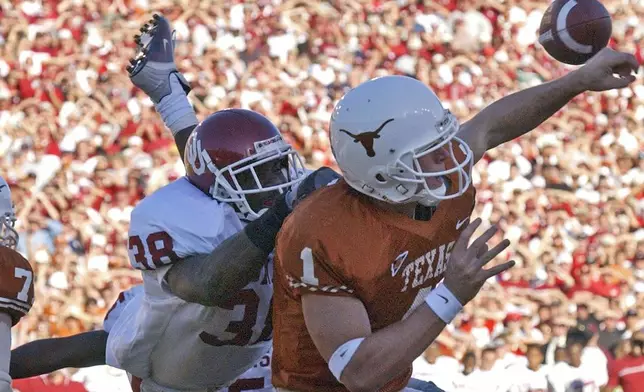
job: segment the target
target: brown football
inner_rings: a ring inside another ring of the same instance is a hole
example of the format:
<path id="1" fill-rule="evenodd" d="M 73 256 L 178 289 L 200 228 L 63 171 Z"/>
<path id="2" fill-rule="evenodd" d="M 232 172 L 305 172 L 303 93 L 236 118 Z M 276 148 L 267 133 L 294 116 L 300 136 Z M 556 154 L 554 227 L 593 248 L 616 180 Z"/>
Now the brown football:
<path id="1" fill-rule="evenodd" d="M 612 24 L 610 15 L 605 7 L 598 0 L 555 0 L 546 11 L 542 19 L 539 31 L 539 42 L 552 57 L 561 62 L 576 65 L 583 64 L 608 44 L 612 31 Z"/>

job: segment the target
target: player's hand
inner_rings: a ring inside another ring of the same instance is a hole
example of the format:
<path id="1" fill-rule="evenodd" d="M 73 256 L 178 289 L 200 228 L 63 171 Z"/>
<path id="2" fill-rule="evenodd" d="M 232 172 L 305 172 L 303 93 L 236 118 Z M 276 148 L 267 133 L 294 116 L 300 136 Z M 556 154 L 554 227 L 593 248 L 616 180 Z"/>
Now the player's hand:
<path id="1" fill-rule="evenodd" d="M 478 218 L 466 227 L 455 244 L 451 254 L 445 275 L 444 284 L 454 295 L 463 306 L 476 296 L 486 280 L 503 272 L 514 266 L 515 262 L 511 261 L 486 269 L 485 265 L 510 245 L 510 241 L 506 239 L 491 249 L 489 249 L 487 243 L 497 231 L 497 227 L 493 226 L 479 237 L 468 247 L 471 237 L 480 224 L 482 219 Z"/>
<path id="2" fill-rule="evenodd" d="M 333 170 L 328 167 L 322 167 L 313 172 L 309 173 L 302 181 L 292 187 L 286 195 L 286 201 L 288 206 L 291 210 L 300 202 L 316 190 L 335 182 L 342 177 Z"/>
<path id="3" fill-rule="evenodd" d="M 638 62 L 632 54 L 616 51 L 609 48 L 604 48 L 593 57 L 583 66 L 575 71 L 575 81 L 587 91 L 603 91 L 622 88 L 626 87 L 636 80 L 635 74 L 637 73 L 639 66 Z"/>

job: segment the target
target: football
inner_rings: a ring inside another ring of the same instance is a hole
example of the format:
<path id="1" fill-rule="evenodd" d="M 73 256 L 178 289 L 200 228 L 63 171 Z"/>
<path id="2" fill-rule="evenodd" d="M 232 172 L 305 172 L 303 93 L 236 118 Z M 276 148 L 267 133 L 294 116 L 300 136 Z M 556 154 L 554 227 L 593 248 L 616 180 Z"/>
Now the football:
<path id="1" fill-rule="evenodd" d="M 561 62 L 573 65 L 583 64 L 608 44 L 612 31 L 612 23 L 610 15 L 605 7 L 598 0 L 554 0 L 544 14 L 539 31 L 539 42 L 552 57 Z"/>

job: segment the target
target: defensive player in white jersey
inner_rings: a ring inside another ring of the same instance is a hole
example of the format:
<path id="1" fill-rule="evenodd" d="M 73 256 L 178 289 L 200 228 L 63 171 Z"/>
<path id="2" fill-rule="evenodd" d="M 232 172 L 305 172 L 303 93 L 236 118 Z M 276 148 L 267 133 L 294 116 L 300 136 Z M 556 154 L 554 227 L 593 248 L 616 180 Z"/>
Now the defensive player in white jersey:
<path id="1" fill-rule="evenodd" d="M 282 138 L 276 127 L 262 115 L 249 110 L 231 109 L 214 113 L 198 125 L 196 116 L 186 97 L 189 87 L 177 70 L 174 61 L 172 31 L 166 18 L 155 16 L 150 29 L 145 25 L 141 54 L 131 62 L 130 76 L 134 84 L 146 92 L 173 135 L 186 165 L 186 176 L 158 190 L 141 201 L 132 212 L 128 244 L 132 266 L 143 273 L 143 294 L 133 296 L 104 330 L 93 333 L 92 338 L 105 349 L 105 362 L 141 379 L 140 391 L 215 391 L 227 386 L 257 363 L 262 363 L 271 346 L 272 265 L 269 259 L 277 232 L 295 202 L 337 177 L 331 169 L 321 169 L 308 175 L 302 183 L 304 168 L 298 155 Z M 268 374 L 270 368 L 261 366 L 263 374 Z M 26 365 L 15 362 L 17 370 Z M 260 389 L 269 385 L 255 385 Z"/>
<path id="2" fill-rule="evenodd" d="M 11 329 L 20 319 L 28 313 L 32 306 L 34 298 L 33 271 L 28 261 L 15 250 L 18 240 L 18 234 L 14 228 L 16 217 L 12 201 L 10 188 L 4 178 L 0 177 L 0 392 L 12 392 L 10 372 Z"/>

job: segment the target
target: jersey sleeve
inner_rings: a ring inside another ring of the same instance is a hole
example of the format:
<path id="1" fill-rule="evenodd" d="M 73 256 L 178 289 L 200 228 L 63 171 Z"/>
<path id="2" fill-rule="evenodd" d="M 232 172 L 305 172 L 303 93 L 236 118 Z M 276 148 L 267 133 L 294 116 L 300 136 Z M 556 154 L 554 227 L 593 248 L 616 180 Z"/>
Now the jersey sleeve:
<path id="1" fill-rule="evenodd" d="M 0 247 L 0 311 L 8 313 L 11 317 L 13 325 L 17 324 L 21 318 L 29 312 L 34 302 L 34 290 L 33 271 L 29 263 L 24 257 L 14 250 L 6 247 Z"/>
<path id="2" fill-rule="evenodd" d="M 128 235 L 128 247 L 130 262 L 133 268 L 145 271 L 154 270 L 161 270 L 177 262 L 190 255 L 210 253 L 218 243 L 223 242 L 226 236 L 223 227 L 225 219 L 222 211 L 209 211 L 204 217 L 195 216 L 182 218 L 175 213 L 166 213 L 144 205 L 141 209 L 135 208 L 132 214 L 130 228 Z"/>
<path id="3" fill-rule="evenodd" d="M 232 208 L 223 203 L 219 203 L 210 199 L 195 202 L 182 193 L 170 188 L 169 192 L 155 194 L 139 203 L 132 212 L 128 237 L 128 249 L 131 266 L 142 271 L 144 286 L 149 289 L 161 287 L 159 293 L 171 294 L 167 284 L 166 277 L 172 266 L 190 256 L 210 253 L 229 237 L 242 229 L 242 225 Z"/>
<path id="4" fill-rule="evenodd" d="M 276 247 L 275 267 L 280 275 L 286 279 L 284 283 L 294 295 L 309 293 L 338 296 L 354 296 L 354 290 L 351 285 L 351 280 L 343 270 L 339 256 L 331 256 L 322 238 L 316 238 L 314 233 L 307 234 L 307 230 L 292 230 L 292 226 L 287 223 L 278 236 Z"/>

